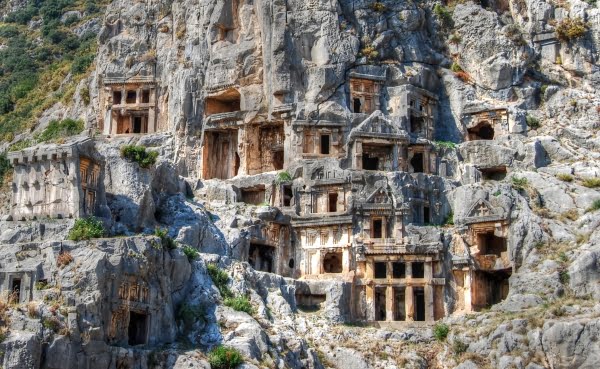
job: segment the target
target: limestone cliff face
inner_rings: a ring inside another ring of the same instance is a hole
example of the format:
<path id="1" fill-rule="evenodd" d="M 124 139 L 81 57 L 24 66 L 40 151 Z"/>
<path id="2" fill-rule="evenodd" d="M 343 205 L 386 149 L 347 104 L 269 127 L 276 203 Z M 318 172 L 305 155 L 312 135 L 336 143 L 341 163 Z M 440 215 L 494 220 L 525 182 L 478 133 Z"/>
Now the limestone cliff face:
<path id="1" fill-rule="evenodd" d="M 598 341 L 600 230 L 600 104 L 599 87 L 600 10 L 594 1 L 496 1 L 455 3 L 353 0 L 219 0 L 135 2 L 116 0 L 107 4 L 101 18 L 81 18 L 79 28 L 98 30 L 98 48 L 91 72 L 81 79 L 69 103 L 58 102 L 41 114 L 33 130 L 16 136 L 13 143 L 40 135 L 53 117 L 84 119 L 86 129 L 81 134 L 6 154 L 14 172 L 1 197 L 8 199 L 0 208 L 0 362 L 3 368 L 209 368 L 205 354 L 220 344 L 239 350 L 247 368 L 595 368 L 600 360 Z M 105 238 L 68 242 L 77 219 L 93 215 L 102 222 Z M 133 144 L 157 155 L 147 162 L 126 154 Z M 26 5 L 12 1 L 1 4 L 7 14 Z M 41 26 L 34 20 L 27 26 L 35 32 Z"/>

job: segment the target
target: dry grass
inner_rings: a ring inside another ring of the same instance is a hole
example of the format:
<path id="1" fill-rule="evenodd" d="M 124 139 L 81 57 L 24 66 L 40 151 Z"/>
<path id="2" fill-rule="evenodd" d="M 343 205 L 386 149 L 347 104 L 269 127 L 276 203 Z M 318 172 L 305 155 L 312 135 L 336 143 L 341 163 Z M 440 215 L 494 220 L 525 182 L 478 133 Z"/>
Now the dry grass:
<path id="1" fill-rule="evenodd" d="M 561 214 L 561 220 L 565 221 L 563 220 L 567 219 L 572 221 L 576 221 L 579 217 L 579 214 L 577 210 L 575 209 L 571 209 L 566 211 Z"/>
<path id="2" fill-rule="evenodd" d="M 35 301 L 31 301 L 27 303 L 26 306 L 27 313 L 30 318 L 36 318 L 39 316 L 38 303 L 34 302 Z"/>
<path id="3" fill-rule="evenodd" d="M 70 252 L 66 251 L 59 254 L 57 258 L 57 264 L 59 268 L 62 268 L 68 265 L 74 260 Z"/>

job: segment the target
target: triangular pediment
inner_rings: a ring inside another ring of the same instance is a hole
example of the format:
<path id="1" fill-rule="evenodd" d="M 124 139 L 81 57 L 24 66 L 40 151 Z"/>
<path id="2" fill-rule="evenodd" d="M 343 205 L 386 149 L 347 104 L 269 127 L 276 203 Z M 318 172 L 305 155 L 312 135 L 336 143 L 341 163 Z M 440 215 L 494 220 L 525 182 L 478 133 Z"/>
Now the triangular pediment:
<path id="1" fill-rule="evenodd" d="M 471 207 L 468 213 L 467 217 L 471 218 L 476 217 L 484 217 L 497 215 L 501 215 L 499 211 L 492 206 L 487 200 L 483 199 L 478 199 Z"/>
<path id="2" fill-rule="evenodd" d="M 381 187 L 376 190 L 367 198 L 366 203 L 379 204 L 384 204 L 391 203 L 391 199 L 388 192 L 385 188 Z"/>

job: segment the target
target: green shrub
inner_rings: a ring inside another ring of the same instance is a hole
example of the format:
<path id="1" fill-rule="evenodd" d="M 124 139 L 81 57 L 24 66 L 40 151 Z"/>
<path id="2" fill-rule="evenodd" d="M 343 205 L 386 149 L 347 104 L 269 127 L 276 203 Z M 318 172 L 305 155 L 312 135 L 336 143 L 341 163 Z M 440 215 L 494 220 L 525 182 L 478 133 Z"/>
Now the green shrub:
<path id="1" fill-rule="evenodd" d="M 250 301 L 247 297 L 243 296 L 238 296 L 236 297 L 229 297 L 224 300 L 224 305 L 230 307 L 235 310 L 245 312 L 250 315 L 254 315 L 254 309 Z"/>
<path id="2" fill-rule="evenodd" d="M 452 350 L 455 355 L 459 355 L 467 351 L 468 347 L 468 344 L 465 343 L 458 339 L 454 339 L 452 345 Z"/>
<path id="3" fill-rule="evenodd" d="M 177 243 L 170 237 L 168 235 L 168 230 L 166 229 L 162 229 L 157 227 L 156 229 L 155 227 L 154 235 L 160 238 L 161 239 L 161 243 L 163 247 L 169 250 L 173 250 L 177 247 Z"/>
<path id="4" fill-rule="evenodd" d="M 434 145 L 440 148 L 451 149 L 455 149 L 456 147 L 456 143 L 449 141 L 436 141 L 435 140 Z"/>
<path id="5" fill-rule="evenodd" d="M 452 72 L 456 73 L 463 72 L 463 70 L 461 66 L 456 62 L 454 61 L 451 66 L 450 68 Z"/>
<path id="6" fill-rule="evenodd" d="M 206 317 L 206 312 L 203 306 L 199 305 L 192 305 L 187 303 L 183 303 L 180 307 L 177 313 L 177 319 L 183 322 L 187 326 L 193 325 L 197 321 L 202 320 Z"/>
<path id="7" fill-rule="evenodd" d="M 158 152 L 154 151 L 146 151 L 146 148 L 143 146 L 129 145 L 124 145 L 120 150 L 122 157 L 128 160 L 136 162 L 143 168 L 148 168 L 155 163 L 158 156 Z"/>
<path id="8" fill-rule="evenodd" d="M 557 38 L 562 41 L 568 41 L 575 40 L 584 36 L 588 29 L 588 25 L 579 17 L 573 19 L 569 18 L 564 19 L 557 25 L 556 30 Z"/>
<path id="9" fill-rule="evenodd" d="M 291 181 L 292 179 L 291 175 L 286 171 L 282 171 L 277 174 L 276 182 L 279 184 L 285 182 Z"/>
<path id="10" fill-rule="evenodd" d="M 86 72 L 89 67 L 93 62 L 95 58 L 95 55 L 80 55 L 82 56 L 77 56 L 73 61 L 71 68 L 71 72 L 76 75 L 79 74 Z"/>
<path id="11" fill-rule="evenodd" d="M 211 369 L 234 369 L 238 366 L 244 362 L 243 358 L 240 352 L 233 348 L 220 345 L 211 350 L 208 356 L 208 361 L 211 366 Z"/>
<path id="12" fill-rule="evenodd" d="M 103 223 L 101 220 L 94 217 L 85 218 L 77 219 L 73 227 L 69 232 L 68 239 L 73 241 L 88 240 L 94 238 L 100 238 L 105 236 L 105 232 Z"/>
<path id="13" fill-rule="evenodd" d="M 559 272 L 559 279 L 562 284 L 568 284 L 569 280 L 570 280 L 570 276 L 568 272 L 569 271 L 564 270 Z"/>
<path id="14" fill-rule="evenodd" d="M 438 323 L 434 326 L 433 330 L 434 336 L 438 341 L 442 341 L 446 340 L 446 338 L 449 332 L 449 326 L 443 323 Z"/>
<path id="15" fill-rule="evenodd" d="M 446 225 L 454 225 L 454 216 L 453 211 L 450 211 L 450 212 L 447 216 L 444 223 Z"/>
<path id="16" fill-rule="evenodd" d="M 572 175 L 564 173 L 560 173 L 562 174 L 558 174 L 557 177 L 560 180 L 566 182 L 572 182 L 574 178 L 573 177 Z"/>
<path id="17" fill-rule="evenodd" d="M 589 188 L 595 188 L 600 187 L 600 178 L 596 177 L 592 177 L 594 178 L 587 178 L 582 181 L 582 185 Z"/>
<path id="18" fill-rule="evenodd" d="M 0 154 L 0 187 L 2 187 L 3 186 L 4 178 L 9 172 L 11 168 L 10 162 L 9 161 L 6 156 L 5 152 L 1 153 Z"/>
<path id="19" fill-rule="evenodd" d="M 586 209 L 586 213 L 590 212 L 594 212 L 595 211 L 600 210 L 600 199 L 597 199 L 592 202 L 591 206 Z"/>
<path id="20" fill-rule="evenodd" d="M 452 28 L 454 25 L 452 17 L 452 12 L 446 7 L 440 4 L 436 4 L 433 9 L 433 13 L 435 14 L 443 28 Z"/>
<path id="21" fill-rule="evenodd" d="M 527 126 L 533 129 L 539 128 L 541 125 L 539 119 L 533 116 L 528 114 L 526 117 L 526 122 Z"/>
<path id="22" fill-rule="evenodd" d="M 80 133 L 84 128 L 84 124 L 82 120 L 76 120 L 68 118 L 61 121 L 52 120 L 44 130 L 44 131 L 37 136 L 37 142 L 44 142 L 51 141 L 76 135 Z"/>
<path id="23" fill-rule="evenodd" d="M 199 254 L 197 250 L 194 248 L 188 245 L 184 245 L 182 248 L 183 253 L 185 254 L 189 261 L 193 261 L 198 259 L 199 258 Z"/>
<path id="24" fill-rule="evenodd" d="M 50 287 L 50 286 L 46 280 L 42 280 L 35 282 L 35 289 L 38 290 L 44 290 Z"/>
<path id="25" fill-rule="evenodd" d="M 376 59 L 379 55 L 379 53 L 375 47 L 369 44 L 365 45 L 361 51 L 361 55 L 365 56 L 368 60 L 372 61 Z"/>
<path id="26" fill-rule="evenodd" d="M 229 277 L 227 273 L 219 268 L 214 264 L 207 264 L 207 271 L 213 282 L 217 288 L 220 292 L 220 293 L 223 298 L 234 297 L 228 286 Z"/>
<path id="27" fill-rule="evenodd" d="M 523 177 L 512 177 L 511 179 L 513 188 L 520 190 L 521 190 L 528 186 L 528 182 L 527 178 Z"/>
<path id="28" fill-rule="evenodd" d="M 44 317 L 42 320 L 42 326 L 47 329 L 49 329 L 56 333 L 57 332 L 58 332 L 61 326 L 61 324 L 58 318 L 54 316 L 53 316 L 49 318 Z"/>
<path id="29" fill-rule="evenodd" d="M 380 1 L 376 1 L 370 4 L 370 8 L 374 11 L 379 12 L 383 12 L 386 10 L 386 6 L 381 2 Z"/>

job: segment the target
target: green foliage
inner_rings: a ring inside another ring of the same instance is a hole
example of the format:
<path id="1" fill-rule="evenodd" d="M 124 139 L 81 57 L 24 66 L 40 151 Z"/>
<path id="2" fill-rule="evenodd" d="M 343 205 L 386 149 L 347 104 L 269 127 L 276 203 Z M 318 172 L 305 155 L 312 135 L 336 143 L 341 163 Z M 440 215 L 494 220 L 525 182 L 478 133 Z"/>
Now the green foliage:
<path id="1" fill-rule="evenodd" d="M 240 352 L 233 348 L 220 345 L 211 350 L 208 356 L 208 361 L 212 369 L 234 369 L 238 366 L 244 362 L 243 358 Z"/>
<path id="2" fill-rule="evenodd" d="M 40 142 L 54 141 L 55 140 L 72 136 L 79 134 L 84 128 L 84 124 L 82 120 L 75 120 L 68 118 L 61 121 L 52 120 L 43 132 L 37 136 L 37 141 Z"/>
<path id="3" fill-rule="evenodd" d="M 439 148 L 450 149 L 455 149 L 456 147 L 456 143 L 449 141 L 436 141 L 435 140 L 434 145 Z"/>
<path id="4" fill-rule="evenodd" d="M 177 243 L 170 237 L 168 235 L 168 230 L 166 229 L 162 229 L 157 227 L 156 229 L 155 227 L 154 235 L 160 238 L 161 239 L 161 243 L 163 247 L 169 250 L 173 250 L 177 247 Z"/>
<path id="5" fill-rule="evenodd" d="M 592 202 L 591 206 L 586 209 L 586 213 L 591 212 L 597 211 L 600 210 L 600 199 L 597 199 Z"/>
<path id="6" fill-rule="evenodd" d="M 367 57 L 368 60 L 371 61 L 375 60 L 379 56 L 379 52 L 377 51 L 375 47 L 370 44 L 366 45 L 365 45 L 361 51 L 361 55 Z"/>
<path id="7" fill-rule="evenodd" d="M 193 261 L 198 259 L 199 258 L 199 254 L 197 250 L 194 248 L 188 245 L 184 245 L 182 248 L 183 253 L 185 254 L 189 261 Z"/>
<path id="8" fill-rule="evenodd" d="M 69 232 L 68 239 L 73 241 L 88 240 L 94 238 L 100 238 L 105 236 L 105 232 L 103 223 L 101 220 L 94 217 L 85 218 L 77 219 L 73 227 Z"/>
<path id="9" fill-rule="evenodd" d="M 9 161 L 6 156 L 5 152 L 1 153 L 0 154 L 0 187 L 4 186 L 3 185 L 5 176 L 10 172 L 11 166 Z"/>
<path id="10" fill-rule="evenodd" d="M 455 31 L 449 38 L 449 42 L 453 44 L 460 44 L 460 43 L 462 40 L 462 38 L 459 33 Z"/>
<path id="11" fill-rule="evenodd" d="M 291 175 L 286 171 L 282 171 L 277 174 L 276 183 L 278 184 L 282 184 L 280 183 L 291 181 L 292 179 Z"/>
<path id="12" fill-rule="evenodd" d="M 38 290 L 44 290 L 50 287 L 50 285 L 44 280 L 39 281 L 35 282 L 35 289 Z"/>
<path id="13" fill-rule="evenodd" d="M 562 41 L 568 41 L 575 40 L 584 36 L 588 29 L 588 25 L 579 17 L 573 18 L 574 19 L 568 18 L 564 19 L 557 25 L 556 30 L 557 38 Z"/>
<path id="14" fill-rule="evenodd" d="M 456 62 L 454 61 L 451 65 L 450 70 L 455 73 L 463 72 L 463 70 L 461 66 Z"/>
<path id="15" fill-rule="evenodd" d="M 177 313 L 177 319 L 183 322 L 185 326 L 189 326 L 193 325 L 197 321 L 204 320 L 206 313 L 204 307 L 200 305 L 192 305 L 187 303 L 183 303 L 180 307 Z"/>
<path id="16" fill-rule="evenodd" d="M 570 280 L 570 276 L 567 270 L 564 270 L 559 272 L 559 279 L 562 284 L 568 284 Z"/>
<path id="17" fill-rule="evenodd" d="M 589 188 L 596 188 L 600 187 L 600 178 L 596 177 L 591 177 L 593 178 L 587 178 L 582 181 L 582 185 Z"/>
<path id="18" fill-rule="evenodd" d="M 128 160 L 136 162 L 143 168 L 148 168 L 155 163 L 158 156 L 158 152 L 152 151 L 146 151 L 146 148 L 143 146 L 130 145 L 126 145 L 120 148 L 120 152 L 122 157 Z"/>
<path id="19" fill-rule="evenodd" d="M 249 299 L 245 296 L 239 296 L 235 297 L 229 297 L 224 300 L 224 305 L 232 308 L 237 311 L 245 312 L 250 315 L 253 315 L 255 311 Z"/>
<path id="20" fill-rule="evenodd" d="M 44 317 L 42 320 L 42 326 L 47 329 L 51 330 L 56 333 L 57 332 L 58 332 L 61 326 L 61 324 L 58 318 L 54 316 L 48 318 Z"/>
<path id="21" fill-rule="evenodd" d="M 228 286 L 229 277 L 227 273 L 219 268 L 216 264 L 207 264 L 207 271 L 213 282 L 217 288 L 220 292 L 221 296 L 224 298 L 228 298 L 233 297 L 233 293 L 231 291 Z"/>
<path id="22" fill-rule="evenodd" d="M 453 27 L 454 23 L 452 17 L 452 11 L 450 10 L 446 7 L 440 4 L 436 4 L 433 9 L 433 13 L 435 14 L 439 21 L 442 27 L 448 29 Z"/>
<path id="23" fill-rule="evenodd" d="M 438 341 L 445 341 L 447 336 L 449 332 L 449 326 L 443 323 L 438 323 L 434 326 L 433 330 L 434 336 Z"/>
<path id="24" fill-rule="evenodd" d="M 13 139 L 15 133 L 24 131 L 34 125 L 42 112 L 61 100 L 68 102 L 75 87 L 85 75 L 93 61 L 97 47 L 97 43 L 93 34 L 79 37 L 72 30 L 79 22 L 72 16 L 63 25 L 59 19 L 66 11 L 81 7 L 81 3 L 74 0 L 29 0 L 24 8 L 8 14 L 0 25 L 0 42 L 3 46 L 0 52 L 0 140 L 9 141 Z M 38 19 L 42 21 L 41 27 L 32 29 L 27 26 L 28 22 Z M 86 10 L 90 4 L 98 10 L 95 0 L 86 0 Z M 73 78 L 66 79 L 70 71 Z"/>
<path id="25" fill-rule="evenodd" d="M 557 177 L 560 180 L 566 182 L 572 182 L 574 178 L 573 177 L 572 175 L 564 173 L 560 173 L 562 174 L 558 174 Z"/>
<path id="26" fill-rule="evenodd" d="M 379 12 L 383 12 L 386 10 L 386 6 L 381 2 L 380 1 L 376 1 L 370 4 L 370 8 L 374 11 Z"/>
<path id="27" fill-rule="evenodd" d="M 541 125 L 539 119 L 533 116 L 528 114 L 526 117 L 526 123 L 528 126 L 529 127 L 533 129 L 539 128 Z"/>
<path id="28" fill-rule="evenodd" d="M 521 190 L 528 186 L 528 182 L 527 178 L 523 177 L 511 177 L 512 185 L 514 189 Z"/>
<path id="29" fill-rule="evenodd" d="M 453 211 L 450 211 L 450 212 L 447 216 L 444 223 L 446 225 L 454 225 L 454 216 Z"/>
<path id="30" fill-rule="evenodd" d="M 465 343 L 458 339 L 454 339 L 452 345 L 452 350 L 455 355 L 460 355 L 465 352 L 466 352 L 468 348 L 468 344 Z"/>

